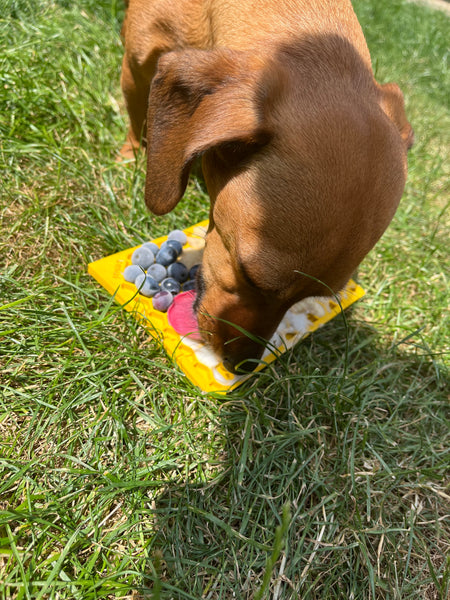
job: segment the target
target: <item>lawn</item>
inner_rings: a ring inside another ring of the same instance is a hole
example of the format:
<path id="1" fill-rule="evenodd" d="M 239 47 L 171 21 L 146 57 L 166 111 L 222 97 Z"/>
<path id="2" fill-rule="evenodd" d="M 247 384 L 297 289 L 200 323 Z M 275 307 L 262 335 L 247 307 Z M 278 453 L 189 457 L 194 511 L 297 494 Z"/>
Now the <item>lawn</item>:
<path id="1" fill-rule="evenodd" d="M 158 219 L 147 212 L 143 204 L 144 160 L 131 167 L 114 161 L 125 134 L 126 120 L 119 86 L 123 5 L 117 0 L 0 0 L 0 600 L 190 599 L 303 600 L 353 599 L 446 600 L 450 587 L 449 319 L 448 290 L 450 87 L 449 59 L 450 19 L 442 12 L 398 0 L 357 0 L 354 4 L 369 44 L 378 81 L 397 81 L 404 90 L 408 114 L 417 135 L 409 160 L 409 177 L 402 203 L 388 231 L 360 267 L 359 281 L 368 293 L 355 307 L 325 326 L 256 377 L 225 397 L 201 394 L 172 363 L 160 346 L 87 274 L 87 263 L 208 217 L 208 201 L 201 182 L 192 177 L 185 197 L 174 212 Z"/>

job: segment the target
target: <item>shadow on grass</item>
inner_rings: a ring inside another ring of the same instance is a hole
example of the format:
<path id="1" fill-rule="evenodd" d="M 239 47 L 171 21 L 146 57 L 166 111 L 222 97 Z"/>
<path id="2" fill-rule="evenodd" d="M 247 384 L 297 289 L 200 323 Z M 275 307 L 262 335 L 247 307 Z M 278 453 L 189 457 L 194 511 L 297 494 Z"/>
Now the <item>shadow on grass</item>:
<path id="1" fill-rule="evenodd" d="M 376 330 L 364 323 L 349 322 L 349 354 L 343 358 L 345 327 L 336 321 L 336 327 L 327 327 L 300 343 L 293 351 L 260 374 L 258 379 L 222 400 L 219 423 L 226 436 L 222 467 L 213 480 L 201 485 L 191 481 L 168 486 L 154 503 L 156 531 L 149 547 L 159 576 L 143 577 L 143 597 L 153 589 L 153 597 L 201 598 L 258 598 L 268 582 L 274 598 L 389 598 L 395 588 L 402 598 L 438 598 L 448 590 L 448 568 L 445 563 L 446 544 L 444 475 L 448 464 L 445 441 L 448 434 L 447 405 L 448 375 L 418 346 L 406 350 L 401 345 L 387 350 L 378 340 Z M 290 506 L 290 520 L 279 561 L 266 563 L 273 550 L 276 528 L 280 525 L 283 506 Z"/>

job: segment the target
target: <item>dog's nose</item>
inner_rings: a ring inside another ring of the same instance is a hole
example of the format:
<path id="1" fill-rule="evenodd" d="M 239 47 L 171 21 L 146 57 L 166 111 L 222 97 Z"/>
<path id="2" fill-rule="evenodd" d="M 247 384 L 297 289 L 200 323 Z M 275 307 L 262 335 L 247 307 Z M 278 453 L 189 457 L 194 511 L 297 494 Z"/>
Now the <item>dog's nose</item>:
<path id="1" fill-rule="evenodd" d="M 234 374 L 243 374 L 250 373 L 254 370 L 256 366 L 256 362 L 252 360 L 237 360 L 231 357 L 227 356 L 223 358 L 223 364 L 226 369 L 230 372 Z"/>
<path id="2" fill-rule="evenodd" d="M 226 369 L 230 372 L 234 374 L 235 374 L 235 370 L 234 363 L 230 357 L 224 357 L 223 360 L 223 364 Z"/>

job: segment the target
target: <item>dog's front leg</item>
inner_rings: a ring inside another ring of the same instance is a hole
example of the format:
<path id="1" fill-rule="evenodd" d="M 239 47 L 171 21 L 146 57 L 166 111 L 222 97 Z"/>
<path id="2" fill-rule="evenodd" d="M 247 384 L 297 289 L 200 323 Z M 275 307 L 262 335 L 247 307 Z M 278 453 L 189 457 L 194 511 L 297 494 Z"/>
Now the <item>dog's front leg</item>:
<path id="1" fill-rule="evenodd" d="M 121 82 L 121 86 L 124 99 L 129 118 L 129 127 L 126 140 L 120 151 L 121 156 L 125 159 L 133 159 L 140 147 L 143 138 L 151 80 L 156 66 L 150 65 L 150 73 L 143 74 L 137 69 L 131 69 L 127 54 L 125 54 L 122 65 Z"/>

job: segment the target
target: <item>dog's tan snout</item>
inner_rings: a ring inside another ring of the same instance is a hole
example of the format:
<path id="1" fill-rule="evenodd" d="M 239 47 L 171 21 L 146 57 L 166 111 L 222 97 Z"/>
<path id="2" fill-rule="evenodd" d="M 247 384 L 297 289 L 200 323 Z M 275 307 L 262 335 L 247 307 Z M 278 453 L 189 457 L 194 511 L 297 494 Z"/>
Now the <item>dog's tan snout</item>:
<path id="1" fill-rule="evenodd" d="M 253 371 L 264 351 L 271 327 L 267 328 L 268 320 L 256 315 L 255 306 L 246 306 L 237 299 L 230 298 L 220 302 L 221 306 L 215 301 L 210 302 L 214 295 L 220 296 L 223 291 L 211 289 L 206 295 L 205 299 L 198 305 L 197 314 L 199 328 L 205 340 L 222 359 L 225 367 L 231 372 Z"/>
<path id="2" fill-rule="evenodd" d="M 197 315 L 199 330 L 204 340 L 222 359 L 226 368 L 232 372 L 245 370 L 250 371 L 255 368 L 282 316 L 285 308 L 277 300 L 273 292 L 262 289 L 257 272 L 252 266 L 251 256 L 258 248 L 243 244 L 240 235 L 225 227 L 220 227 L 220 235 L 215 225 L 210 225 L 210 230 L 207 236 L 202 265 L 198 271 L 196 279 L 198 293 L 194 308 Z M 260 262 L 264 262 L 264 258 L 260 255 Z"/>

